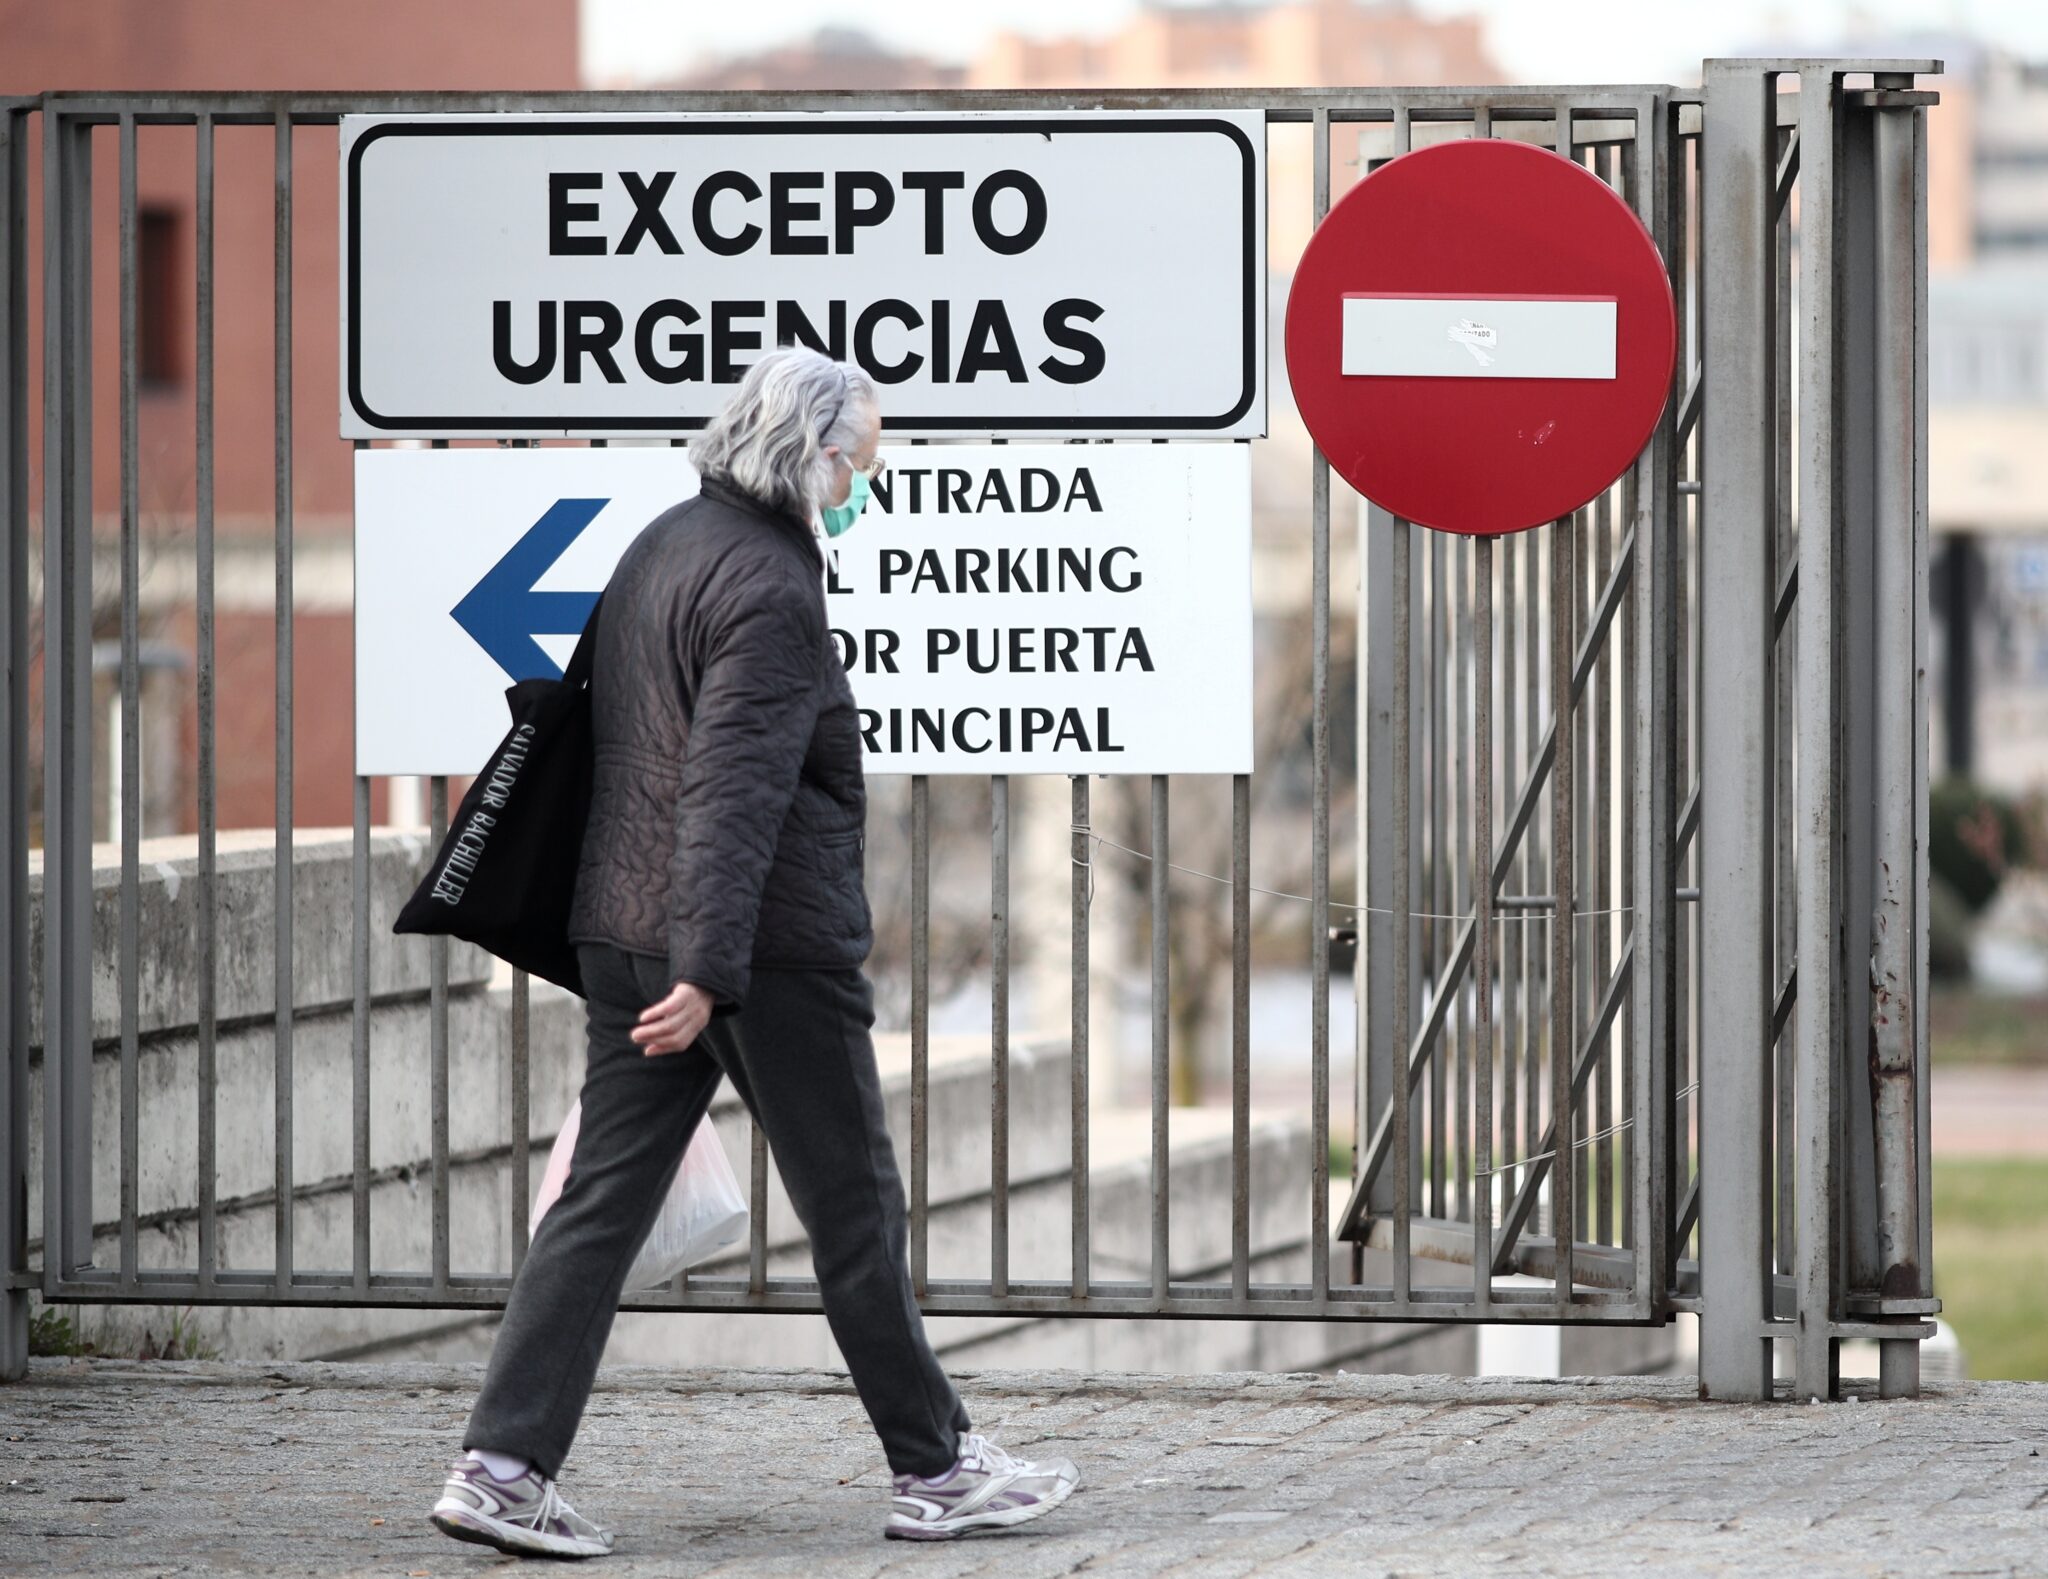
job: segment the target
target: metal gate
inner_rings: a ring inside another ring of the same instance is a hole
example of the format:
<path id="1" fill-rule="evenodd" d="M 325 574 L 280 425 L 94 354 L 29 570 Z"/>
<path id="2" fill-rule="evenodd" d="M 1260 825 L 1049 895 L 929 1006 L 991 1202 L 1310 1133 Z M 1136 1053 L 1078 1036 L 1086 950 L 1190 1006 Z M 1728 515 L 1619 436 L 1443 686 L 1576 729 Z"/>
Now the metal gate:
<path id="1" fill-rule="evenodd" d="M 497 1268 L 463 1267 L 449 1234 L 450 1030 L 446 942 L 429 951 L 430 1251 L 423 1266 L 372 1260 L 370 783 L 354 781 L 349 1264 L 308 1267 L 296 1255 L 292 892 L 294 130 L 334 127 L 344 112 L 1243 108 L 1307 127 L 1314 220 L 1329 208 L 1332 162 L 1367 164 L 1447 136 L 1522 137 L 1581 161 L 1632 205 L 1666 255 L 1681 307 L 1672 399 L 1648 447 L 1623 480 L 1574 518 L 1502 542 L 1456 541 L 1360 510 L 1359 760 L 1332 763 L 1331 495 L 1328 465 L 1312 459 L 1311 1173 L 1302 1228 L 1307 1274 L 1253 1278 L 1250 1125 L 1250 780 L 1232 782 L 1231 1255 L 1212 1275 L 1169 1276 L 1169 781 L 1149 782 L 1152 1012 L 1150 1277 L 1105 1279 L 1092 1267 L 1089 1102 L 1091 782 L 1071 781 L 1071 1257 L 1066 1277 L 1013 1276 L 1008 1237 L 1010 783 L 993 781 L 989 1263 L 985 1278 L 934 1279 L 928 1269 L 930 784 L 911 782 L 913 1279 L 926 1311 L 944 1313 L 1658 1324 L 1685 1310 L 1702 1315 L 1702 1382 L 1721 1397 L 1769 1396 L 1773 1339 L 1789 1339 L 1800 1393 L 1832 1391 L 1837 1343 L 1883 1339 L 1885 1390 L 1917 1384 L 1917 1341 L 1931 1330 L 1925 1059 L 1925 61 L 1708 61 L 1703 86 L 1061 94 L 52 95 L 0 105 L 0 498 L 7 518 L 6 1373 L 25 1355 L 26 1300 L 478 1308 L 500 1304 L 526 1245 L 529 995 L 514 981 L 503 1142 L 510 1205 Z M 274 151 L 274 475 L 277 621 L 273 1252 L 266 1265 L 222 1260 L 217 1219 L 214 155 L 218 136 L 264 136 Z M 149 137 L 190 139 L 196 152 L 194 597 L 198 731 L 195 1251 L 190 1265 L 143 1265 L 138 1241 L 140 1101 L 137 165 Z M 119 915 L 95 934 L 92 596 L 119 593 Z M 810 1278 L 770 1276 L 764 1211 L 768 1158 L 757 1134 L 748 1272 L 681 1279 L 633 1308 L 811 1312 Z M 1348 1195 L 1330 1189 L 1331 945 L 1357 939 L 1357 1143 Z M 91 320 L 94 263 L 120 278 L 119 501 L 95 500 Z M 40 660 L 43 786 L 40 958 L 30 960 L 31 665 Z M 1333 896 L 1333 772 L 1356 772 L 1361 893 Z M 32 285 L 41 291 L 41 457 L 31 454 L 28 381 Z M 30 1235 L 31 1077 L 40 1078 L 39 1235 Z M 118 183 L 115 236 L 95 236 L 96 181 Z M 94 1199 L 97 1140 L 119 1199 Z M 41 258 L 28 255 L 29 201 L 40 190 Z M 28 515 L 38 477 L 42 535 L 34 556 Z M 32 651 L 30 595 L 40 577 L 40 647 Z M 447 785 L 431 786 L 437 836 Z"/>

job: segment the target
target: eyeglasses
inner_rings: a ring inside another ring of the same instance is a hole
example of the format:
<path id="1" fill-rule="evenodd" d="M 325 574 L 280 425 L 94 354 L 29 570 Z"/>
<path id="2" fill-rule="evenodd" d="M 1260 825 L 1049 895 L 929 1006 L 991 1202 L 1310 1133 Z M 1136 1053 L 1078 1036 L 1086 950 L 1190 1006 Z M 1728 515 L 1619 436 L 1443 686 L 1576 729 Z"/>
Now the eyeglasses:
<path id="1" fill-rule="evenodd" d="M 850 470 L 872 482 L 888 470 L 888 461 L 879 453 L 866 464 L 856 464 L 847 458 Z"/>

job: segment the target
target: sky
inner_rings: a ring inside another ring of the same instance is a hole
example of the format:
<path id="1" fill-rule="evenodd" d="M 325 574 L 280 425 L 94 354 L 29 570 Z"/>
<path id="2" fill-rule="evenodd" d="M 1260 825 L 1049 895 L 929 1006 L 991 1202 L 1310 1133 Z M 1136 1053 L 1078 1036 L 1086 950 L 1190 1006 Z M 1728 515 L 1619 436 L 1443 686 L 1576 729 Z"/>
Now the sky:
<path id="1" fill-rule="evenodd" d="M 1696 80 L 1697 62 L 1712 55 L 1772 46 L 1787 54 L 1827 51 L 1849 38 L 1916 29 L 1970 34 L 2026 58 L 2048 58 L 2048 5 L 2039 0 L 1828 0 L 1714 0 L 1711 5 L 1635 0 L 1417 0 L 1417 9 L 1428 15 L 1481 14 L 1493 52 L 1515 81 L 1574 83 Z M 1037 36 L 1108 31 L 1138 8 L 1138 0 L 878 0 L 856 7 L 839 0 L 755 0 L 743 5 L 715 5 L 706 0 L 582 0 L 584 73 L 595 86 L 622 86 L 670 75 L 694 63 L 785 42 L 829 25 L 854 27 L 891 46 L 947 60 L 965 60 L 994 32 L 1009 30 Z"/>

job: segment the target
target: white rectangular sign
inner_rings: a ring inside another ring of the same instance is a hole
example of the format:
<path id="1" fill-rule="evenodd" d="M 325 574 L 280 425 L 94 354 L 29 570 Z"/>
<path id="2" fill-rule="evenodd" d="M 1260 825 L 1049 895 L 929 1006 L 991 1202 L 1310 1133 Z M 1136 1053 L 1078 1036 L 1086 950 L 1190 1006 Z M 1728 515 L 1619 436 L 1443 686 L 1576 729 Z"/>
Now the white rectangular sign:
<path id="1" fill-rule="evenodd" d="M 1375 376 L 1608 380 L 1614 379 L 1617 305 L 1613 299 L 1508 297 L 1481 299 L 1389 294 L 1344 296 L 1342 303 L 1341 373 L 1352 376 Z"/>
<path id="2" fill-rule="evenodd" d="M 1265 432 L 1264 124 L 1258 112 L 343 117 L 342 125 L 343 437 L 677 434 L 700 426 L 763 349 L 803 342 L 862 365 L 883 385 L 888 429 L 896 435 L 1257 436 Z"/>
<path id="3" fill-rule="evenodd" d="M 829 544 L 828 619 L 859 706 L 869 773 L 1248 773 L 1253 769 L 1249 455 L 1245 445 L 890 447 L 891 467 L 855 528 Z M 475 773 L 509 724 L 502 691 L 515 677 L 559 671 L 589 605 L 638 531 L 697 487 L 684 451 L 641 447 L 594 450 L 363 450 L 356 455 L 356 770 L 360 775 Z"/>

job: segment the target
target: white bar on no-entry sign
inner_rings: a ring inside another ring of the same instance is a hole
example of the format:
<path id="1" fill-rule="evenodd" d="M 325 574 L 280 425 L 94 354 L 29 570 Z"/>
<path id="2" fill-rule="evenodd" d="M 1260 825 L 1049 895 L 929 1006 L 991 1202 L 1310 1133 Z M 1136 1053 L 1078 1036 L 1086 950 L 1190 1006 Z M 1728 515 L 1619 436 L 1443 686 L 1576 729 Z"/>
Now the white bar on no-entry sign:
<path id="1" fill-rule="evenodd" d="M 1342 299 L 1342 374 L 1349 376 L 1480 378 L 1614 379 L 1617 307 L 1613 299 L 1509 297 L 1480 299 L 1430 296 L 1355 294 Z"/>

